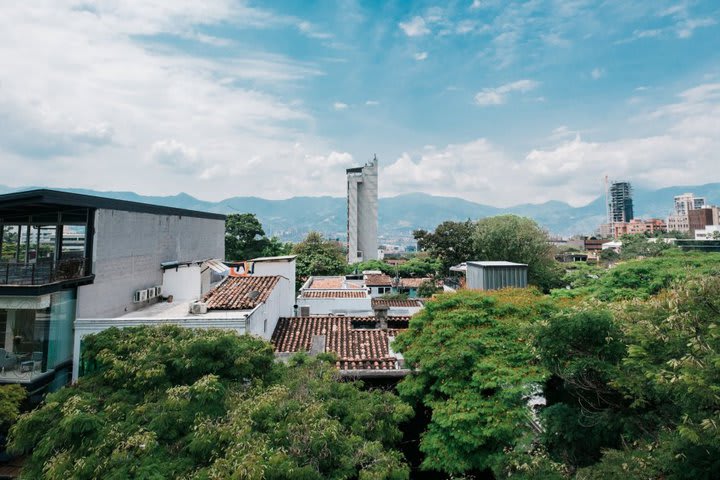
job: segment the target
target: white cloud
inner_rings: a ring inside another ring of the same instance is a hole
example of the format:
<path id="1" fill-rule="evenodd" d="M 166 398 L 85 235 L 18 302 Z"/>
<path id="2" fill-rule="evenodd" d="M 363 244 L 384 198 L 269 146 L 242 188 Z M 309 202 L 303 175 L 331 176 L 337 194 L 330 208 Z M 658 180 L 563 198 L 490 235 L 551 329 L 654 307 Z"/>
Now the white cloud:
<path id="1" fill-rule="evenodd" d="M 717 23 L 714 19 L 710 18 L 700 18 L 698 19 L 686 19 L 679 22 L 676 26 L 676 34 L 678 38 L 685 39 L 690 38 L 693 34 L 695 29 L 699 28 L 712 26 Z"/>
<path id="2" fill-rule="evenodd" d="M 472 5 L 471 3 L 470 9 L 478 9 L 482 7 L 483 2 L 480 0 L 473 0 Z"/>
<path id="3" fill-rule="evenodd" d="M 428 53 L 423 51 L 424 52 L 419 52 L 414 54 L 413 56 L 415 60 L 420 61 L 422 61 L 428 58 Z"/>
<path id="4" fill-rule="evenodd" d="M 333 35 L 329 33 L 319 31 L 316 27 L 309 22 L 305 21 L 300 21 L 297 25 L 298 30 L 306 36 L 310 38 L 323 39 L 328 39 L 333 38 Z"/>
<path id="5" fill-rule="evenodd" d="M 187 146 L 173 139 L 168 140 L 163 140 L 155 142 L 151 147 L 150 152 L 150 159 L 174 171 L 186 173 L 195 173 L 202 168 L 202 163 L 199 158 L 197 150 Z"/>
<path id="6" fill-rule="evenodd" d="M 337 101 L 333 103 L 333 108 L 338 111 L 346 110 L 348 107 L 348 105 L 347 104 L 342 102 Z"/>
<path id="7" fill-rule="evenodd" d="M 536 81 L 525 79 L 523 79 L 496 87 L 497 88 L 485 88 L 475 95 L 475 103 L 482 106 L 505 104 L 508 94 L 515 92 L 525 93 L 535 89 L 539 85 Z"/>
<path id="8" fill-rule="evenodd" d="M 400 22 L 399 26 L 407 36 L 411 37 L 422 36 L 430 33 L 430 29 L 428 28 L 424 19 L 420 16 L 416 16 L 407 22 Z"/>
<path id="9" fill-rule="evenodd" d="M 38 1 L 31 4 L 18 2 L 4 6 L 0 21 L 0 125 L 0 171 L 14 173 L 1 179 L 2 184 L 130 190 L 155 195 L 176 194 L 180 189 L 211 201 L 236 195 L 254 195 L 279 199 L 294 195 L 343 194 L 343 172 L 336 172 L 330 164 L 339 161 L 327 141 L 312 134 L 313 117 L 294 96 L 300 84 L 323 73 L 316 65 L 246 48 L 239 49 L 231 57 L 195 56 L 192 49 L 180 48 L 166 38 L 180 37 L 216 48 L 224 48 L 224 38 L 204 38 L 204 27 L 230 21 L 234 28 L 297 28 L 297 19 L 282 18 L 231 0 L 206 0 L 202 5 L 184 2 L 86 2 Z M 316 166 L 311 173 L 286 167 L 304 162 L 307 157 L 329 159 L 329 163 Z"/>
<path id="10" fill-rule="evenodd" d="M 674 185 L 706 183 L 717 170 L 717 153 L 720 149 L 720 82 L 695 86 L 680 93 L 676 102 L 664 106 L 637 120 L 648 122 L 660 118 L 669 126 L 645 136 L 629 137 L 605 141 L 595 141 L 584 138 L 576 131 L 564 126 L 554 129 L 548 138 L 551 146 L 531 148 L 525 155 L 510 155 L 497 145 L 483 138 L 442 148 L 418 149 L 417 154 L 405 153 L 381 171 L 382 191 L 386 194 L 396 194 L 414 191 L 423 191 L 439 195 L 457 196 L 497 206 L 514 205 L 532 199 L 536 202 L 563 200 L 577 206 L 585 204 L 602 195 L 602 178 L 606 175 L 625 179 L 647 188 L 659 188 Z"/>
<path id="11" fill-rule="evenodd" d="M 595 80 L 597 80 L 604 76 L 605 76 L 605 70 L 601 68 L 597 67 L 591 71 L 591 77 Z"/>
<path id="12" fill-rule="evenodd" d="M 376 106 L 380 104 L 380 102 L 375 100 L 367 100 L 365 103 L 366 106 Z"/>

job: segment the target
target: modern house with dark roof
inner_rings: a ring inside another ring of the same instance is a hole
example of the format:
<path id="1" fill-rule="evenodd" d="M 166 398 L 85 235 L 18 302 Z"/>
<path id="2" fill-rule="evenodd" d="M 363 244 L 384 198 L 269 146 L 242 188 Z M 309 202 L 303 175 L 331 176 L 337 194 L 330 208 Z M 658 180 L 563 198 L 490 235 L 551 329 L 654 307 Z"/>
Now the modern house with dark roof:
<path id="1" fill-rule="evenodd" d="M 42 189 L 0 195 L 0 343 L 0 383 L 23 383 L 31 393 L 64 385 L 70 378 L 74 345 L 73 326 L 77 318 L 115 318 L 154 304 L 164 295 L 162 263 L 167 262 L 224 257 L 224 215 Z"/>

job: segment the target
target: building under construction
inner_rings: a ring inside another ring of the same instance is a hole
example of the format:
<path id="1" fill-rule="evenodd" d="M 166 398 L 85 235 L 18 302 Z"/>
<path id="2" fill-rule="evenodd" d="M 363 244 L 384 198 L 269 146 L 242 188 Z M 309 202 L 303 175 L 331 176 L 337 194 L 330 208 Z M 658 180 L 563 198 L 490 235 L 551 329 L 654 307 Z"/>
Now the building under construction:
<path id="1" fill-rule="evenodd" d="M 608 222 L 611 226 L 616 223 L 628 222 L 634 218 L 632 196 L 632 185 L 628 182 L 611 182 L 608 191 Z"/>

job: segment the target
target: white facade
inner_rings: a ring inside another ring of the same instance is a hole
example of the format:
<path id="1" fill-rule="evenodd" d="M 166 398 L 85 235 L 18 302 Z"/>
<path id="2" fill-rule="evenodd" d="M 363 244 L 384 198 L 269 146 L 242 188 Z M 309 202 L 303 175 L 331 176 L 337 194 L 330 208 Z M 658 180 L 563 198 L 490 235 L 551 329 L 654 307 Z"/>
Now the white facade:
<path id="1" fill-rule="evenodd" d="M 720 225 L 708 225 L 704 229 L 695 231 L 695 240 L 709 240 L 720 239 Z"/>
<path id="2" fill-rule="evenodd" d="M 378 161 L 375 157 L 371 162 L 362 167 L 348 169 L 346 172 L 348 189 L 347 197 L 348 211 L 347 235 L 348 239 L 348 260 L 350 264 L 378 258 L 378 242 L 377 238 L 378 222 Z"/>
<path id="3" fill-rule="evenodd" d="M 100 317 L 115 317 L 143 307 L 143 303 L 133 303 L 133 293 L 137 290 L 144 289 L 163 284 L 163 272 L 159 265 L 164 262 L 211 258 L 224 258 L 224 220 L 115 210 L 99 209 L 95 213 L 95 232 L 93 240 L 92 268 L 95 278 L 92 284 L 78 287 L 77 298 L 77 318 Z"/>

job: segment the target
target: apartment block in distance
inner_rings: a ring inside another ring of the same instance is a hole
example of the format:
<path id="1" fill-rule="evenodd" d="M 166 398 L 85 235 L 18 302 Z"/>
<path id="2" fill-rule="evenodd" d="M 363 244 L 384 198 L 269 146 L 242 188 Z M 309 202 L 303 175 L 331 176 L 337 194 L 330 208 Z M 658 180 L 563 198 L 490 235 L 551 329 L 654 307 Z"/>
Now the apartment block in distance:
<path id="1" fill-rule="evenodd" d="M 372 161 L 361 167 L 346 169 L 347 179 L 347 222 L 348 262 L 351 264 L 378 258 L 378 242 L 377 238 L 378 224 L 378 161 L 376 157 Z"/>
<path id="2" fill-rule="evenodd" d="M 224 258 L 224 215 L 48 190 L 34 190 L 0 195 L 0 340 L 0 383 L 19 383 L 25 385 L 31 395 L 60 387 L 70 380 L 74 345 L 73 330 L 77 317 L 118 317 L 159 301 L 163 291 L 163 263 L 186 259 Z"/>
<path id="3" fill-rule="evenodd" d="M 668 218 L 667 222 L 669 231 L 686 232 L 691 232 L 690 221 L 690 212 L 697 209 L 703 208 L 705 205 L 705 199 L 702 197 L 696 197 L 691 193 L 686 193 L 674 197 L 674 208 L 673 212 Z"/>

